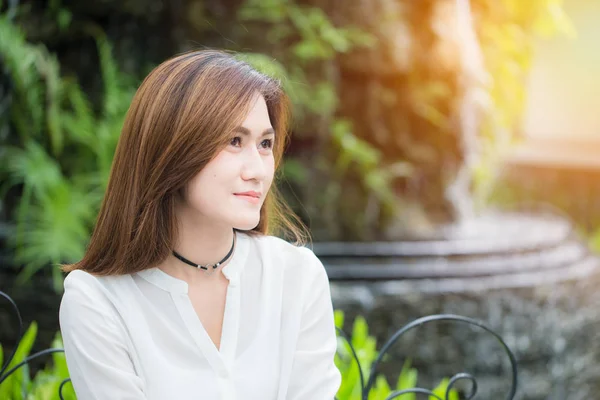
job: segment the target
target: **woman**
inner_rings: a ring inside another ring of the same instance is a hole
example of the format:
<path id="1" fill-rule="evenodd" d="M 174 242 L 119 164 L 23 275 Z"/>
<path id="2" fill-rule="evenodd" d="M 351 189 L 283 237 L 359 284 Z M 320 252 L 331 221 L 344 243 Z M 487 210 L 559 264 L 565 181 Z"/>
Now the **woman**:
<path id="1" fill-rule="evenodd" d="M 293 227 L 289 212 L 279 203 L 271 183 L 282 156 L 286 137 L 288 101 L 278 84 L 228 53 L 209 50 L 183 54 L 158 65 L 141 84 L 128 112 L 116 152 L 105 198 L 86 254 L 79 263 L 63 267 L 68 273 L 60 309 L 60 323 L 70 375 L 78 399 L 179 399 L 312 400 L 333 399 L 340 384 L 340 375 L 334 364 L 336 339 L 328 281 L 324 268 L 312 251 L 266 234 L 277 220 L 301 240 L 301 231 Z"/>

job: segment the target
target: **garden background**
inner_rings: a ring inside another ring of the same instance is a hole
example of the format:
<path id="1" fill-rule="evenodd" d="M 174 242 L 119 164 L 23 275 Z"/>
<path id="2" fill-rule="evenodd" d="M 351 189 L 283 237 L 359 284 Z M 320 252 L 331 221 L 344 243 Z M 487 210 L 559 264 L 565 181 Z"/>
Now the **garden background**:
<path id="1" fill-rule="evenodd" d="M 594 340 L 600 321 L 593 285 L 600 281 L 595 251 L 600 250 L 599 161 L 600 114 L 594 109 L 600 100 L 599 1 L 575 0 L 243 0 L 5 1 L 0 1 L 0 289 L 17 301 L 31 336 L 12 362 L 13 366 L 29 352 L 51 347 L 58 327 L 57 313 L 64 276 L 56 265 L 81 259 L 101 202 L 122 122 L 136 87 L 152 68 L 170 56 L 190 49 L 221 48 L 236 51 L 257 68 L 280 79 L 293 102 L 292 138 L 277 185 L 293 209 L 311 230 L 315 250 L 330 272 L 334 305 L 347 316 L 338 315 L 338 325 L 356 333 L 354 341 L 365 364 L 373 360 L 375 347 L 401 326 L 418 316 L 449 311 L 482 319 L 504 336 L 524 367 L 521 399 L 592 399 L 600 388 L 600 349 Z M 390 367 L 372 397 L 379 398 L 390 388 L 415 384 L 416 370 L 430 389 L 463 365 L 490 377 L 481 387 L 501 391 L 506 382 L 491 377 L 502 374 L 507 363 L 489 355 L 490 346 L 447 354 L 448 340 L 464 335 L 446 328 L 433 332 L 419 354 L 395 353 L 397 360 L 412 358 L 417 369 Z M 55 398 L 59 381 L 68 372 L 59 354 L 36 362 L 0 385 L 0 398 Z M 19 330 L 9 307 L 0 309 L 0 339 L 5 355 L 15 348 Z M 346 378 L 339 399 L 357 398 L 357 367 L 344 363 L 343 353 L 338 360 Z M 374 336 L 369 339 L 360 316 L 364 316 Z M 452 363 L 467 357 L 468 364 Z"/>

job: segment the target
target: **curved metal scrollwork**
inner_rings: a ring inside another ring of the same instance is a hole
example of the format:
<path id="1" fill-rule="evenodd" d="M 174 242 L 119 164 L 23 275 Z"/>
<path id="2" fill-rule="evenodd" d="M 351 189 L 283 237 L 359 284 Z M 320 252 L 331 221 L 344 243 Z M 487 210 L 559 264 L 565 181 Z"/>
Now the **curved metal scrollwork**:
<path id="1" fill-rule="evenodd" d="M 362 392 L 362 399 L 367 400 L 368 396 L 374 385 L 378 367 L 386 354 L 395 343 L 407 332 L 422 325 L 436 321 L 449 321 L 465 323 L 479 327 L 492 334 L 502 345 L 509 357 L 512 369 L 512 385 L 506 400 L 513 400 L 517 387 L 517 365 L 515 357 L 507 345 L 498 334 L 479 321 L 466 317 L 448 314 L 433 315 L 417 319 L 398 330 L 383 346 L 372 366 L 366 383 L 356 351 L 344 330 L 338 329 L 339 336 L 348 344 L 354 361 L 358 364 L 359 376 Z M 450 378 L 445 395 L 443 399 L 429 390 L 421 388 L 414 388 L 401 390 L 390 393 L 386 400 L 391 400 L 410 393 L 427 395 L 438 400 L 449 400 L 450 393 L 457 381 L 467 380 L 472 383 L 471 390 L 465 400 L 470 400 L 474 398 L 477 392 L 477 380 L 471 375 L 465 372 L 456 374 Z M 64 349 L 53 348 L 40 351 L 28 357 L 11 368 L 7 370 L 17 351 L 18 344 L 0 369 L 0 385 L 12 374 L 20 368 L 35 359 L 50 354 L 64 352 Z M 24 334 L 23 321 L 16 303 L 5 293 L 0 290 L 0 295 L 9 302 L 17 318 L 19 326 L 17 343 L 21 341 Z M 63 400 L 63 388 L 71 379 L 67 378 L 60 383 L 59 390 L 59 398 Z"/>
<path id="2" fill-rule="evenodd" d="M 377 369 L 386 354 L 390 349 L 406 332 L 431 322 L 444 321 L 460 322 L 476 326 L 483 329 L 494 336 L 502 346 L 506 352 L 510 360 L 512 373 L 512 381 L 510 390 L 507 396 L 507 400 L 513 400 L 516 393 L 518 378 L 517 365 L 516 358 L 508 346 L 499 335 L 480 321 L 470 318 L 462 316 L 450 314 L 441 314 L 439 315 L 433 315 L 420 318 L 406 325 L 397 331 L 383 346 L 376 359 L 372 365 L 367 382 L 365 385 L 361 366 L 355 350 L 351 342 L 346 334 L 342 330 L 338 328 L 340 335 L 350 348 L 353 359 L 358 364 L 362 391 L 362 399 L 367 400 L 370 392 L 373 388 L 377 374 Z M 392 392 L 385 400 L 391 400 L 410 393 L 415 394 L 423 394 L 438 400 L 448 400 L 451 392 L 457 382 L 463 380 L 467 380 L 471 382 L 471 389 L 465 400 L 471 400 L 475 398 L 478 386 L 475 377 L 468 373 L 463 372 L 454 375 L 450 378 L 445 395 L 443 399 L 428 389 L 420 388 L 412 388 Z"/>
<path id="3" fill-rule="evenodd" d="M 8 367 L 11 363 L 15 356 L 18 346 L 22 339 L 24 334 L 23 320 L 16 304 L 10 296 L 0 290 L 0 295 L 9 302 L 18 320 L 18 333 L 17 344 L 14 348 L 9 356 L 0 369 L 0 385 L 12 374 L 17 371 L 17 370 L 31 361 L 40 357 L 50 354 L 64 352 L 64 349 L 53 348 L 40 351 L 26 358 L 7 371 Z M 61 382 L 59 389 L 59 394 L 60 400 L 64 400 L 63 389 L 65 384 L 70 381 L 70 377 Z"/>

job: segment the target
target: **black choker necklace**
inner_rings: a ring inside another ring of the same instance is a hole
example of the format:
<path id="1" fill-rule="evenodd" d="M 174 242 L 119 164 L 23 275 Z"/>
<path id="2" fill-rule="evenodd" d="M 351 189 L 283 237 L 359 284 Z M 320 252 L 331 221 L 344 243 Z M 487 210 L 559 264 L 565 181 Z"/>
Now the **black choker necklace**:
<path id="1" fill-rule="evenodd" d="M 231 248 L 225 257 L 220 261 L 215 264 L 208 264 L 204 266 L 193 262 L 185 258 L 178 253 L 174 250 L 172 251 L 173 255 L 181 261 L 191 266 L 201 269 L 205 270 L 209 275 L 222 264 L 226 262 L 231 256 L 234 250 L 235 244 L 235 230 L 234 232 L 234 236 Z"/>

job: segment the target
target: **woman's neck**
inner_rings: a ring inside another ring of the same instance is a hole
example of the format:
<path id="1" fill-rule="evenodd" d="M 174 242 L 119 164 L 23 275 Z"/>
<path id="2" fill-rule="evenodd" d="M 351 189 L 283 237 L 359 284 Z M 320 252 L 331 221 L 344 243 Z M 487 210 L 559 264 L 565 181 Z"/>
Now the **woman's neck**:
<path id="1" fill-rule="evenodd" d="M 214 264 L 221 261 L 231 250 L 235 233 L 230 225 L 210 223 L 186 216 L 179 216 L 178 221 L 178 227 L 177 236 L 174 241 L 173 248 L 177 253 L 193 263 L 201 265 Z M 220 275 L 220 271 L 232 258 L 233 254 L 222 264 L 217 268 L 213 270 L 213 274 L 208 275 L 205 270 L 191 266 L 176 258 L 171 254 L 159 268 L 175 277 L 188 282 Z"/>

